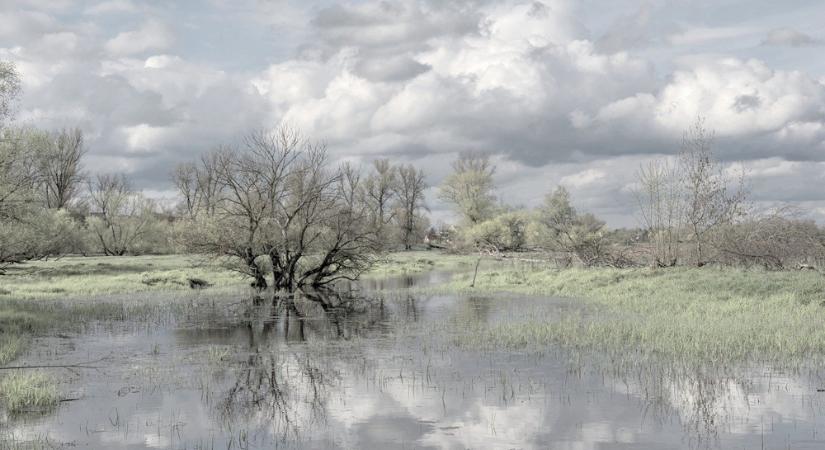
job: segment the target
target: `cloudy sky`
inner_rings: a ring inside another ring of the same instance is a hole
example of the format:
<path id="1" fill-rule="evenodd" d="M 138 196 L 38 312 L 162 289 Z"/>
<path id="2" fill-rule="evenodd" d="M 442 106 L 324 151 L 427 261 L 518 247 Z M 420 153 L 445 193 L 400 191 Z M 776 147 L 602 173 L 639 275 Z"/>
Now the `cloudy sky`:
<path id="1" fill-rule="evenodd" d="M 717 157 L 750 171 L 752 198 L 761 205 L 790 201 L 808 209 L 813 217 L 825 222 L 825 108 L 825 2 L 818 0 L 544 0 L 540 1 L 428 0 L 301 1 L 277 0 L 144 1 L 0 0 L 0 59 L 15 61 L 23 78 L 24 91 L 16 122 L 50 128 L 79 125 L 87 135 L 90 172 L 126 172 L 151 196 L 172 196 L 168 175 L 176 162 L 193 158 L 219 144 L 231 142 L 247 131 L 286 121 L 327 142 L 334 158 L 366 163 L 381 156 L 423 167 L 432 186 L 440 183 L 457 151 L 485 151 L 495 158 L 500 199 L 509 203 L 531 206 L 557 184 L 568 186 L 578 207 L 604 217 L 613 226 L 636 225 L 631 190 L 635 170 L 647 159 L 676 153 L 682 131 L 701 115 L 716 132 Z M 436 219 L 449 217 L 431 189 L 427 197 Z"/>

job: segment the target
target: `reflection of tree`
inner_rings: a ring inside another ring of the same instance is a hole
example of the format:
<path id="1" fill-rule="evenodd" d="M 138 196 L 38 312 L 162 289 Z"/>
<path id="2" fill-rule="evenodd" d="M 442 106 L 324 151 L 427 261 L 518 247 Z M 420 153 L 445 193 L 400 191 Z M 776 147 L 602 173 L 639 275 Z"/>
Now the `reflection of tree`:
<path id="1" fill-rule="evenodd" d="M 308 352 L 301 354 L 274 350 L 262 352 L 257 346 L 238 371 L 236 379 L 217 406 L 222 423 L 230 424 L 241 422 L 267 422 L 271 424 L 275 437 L 284 440 L 299 440 L 301 431 L 311 424 L 325 421 L 325 404 L 331 379 L 335 378 L 334 373 L 328 376 L 329 368 L 322 369 Z"/>
<path id="2" fill-rule="evenodd" d="M 313 424 L 326 421 L 326 405 L 332 383 L 338 378 L 338 371 L 326 364 L 333 362 L 328 353 L 305 346 L 312 341 L 346 340 L 378 330 L 386 320 L 384 308 L 356 308 L 353 300 L 332 291 L 311 291 L 291 295 L 287 297 L 275 297 L 269 302 L 259 300 L 248 303 L 240 315 L 242 319 L 238 327 L 247 331 L 248 356 L 237 369 L 234 381 L 226 390 L 217 406 L 220 420 L 229 426 L 246 422 L 270 423 L 277 439 L 294 441 Z"/>

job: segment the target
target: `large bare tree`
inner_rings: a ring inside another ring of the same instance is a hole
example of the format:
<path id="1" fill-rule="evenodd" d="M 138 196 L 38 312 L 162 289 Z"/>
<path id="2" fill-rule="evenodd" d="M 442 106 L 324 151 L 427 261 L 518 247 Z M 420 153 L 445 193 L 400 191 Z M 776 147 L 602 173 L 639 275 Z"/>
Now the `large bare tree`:
<path id="1" fill-rule="evenodd" d="M 273 287 L 289 291 L 306 286 L 320 286 L 341 279 L 355 278 L 368 267 L 377 246 L 374 230 L 369 225 L 369 209 L 361 193 L 360 176 L 352 169 L 330 167 L 325 144 L 311 141 L 292 128 L 282 127 L 273 132 L 261 131 L 249 133 L 238 147 L 218 153 L 216 175 L 221 193 L 213 217 L 198 216 L 187 241 L 193 250 L 240 261 L 242 270 L 253 277 L 253 287 L 268 288 L 266 273 L 271 271 Z"/>

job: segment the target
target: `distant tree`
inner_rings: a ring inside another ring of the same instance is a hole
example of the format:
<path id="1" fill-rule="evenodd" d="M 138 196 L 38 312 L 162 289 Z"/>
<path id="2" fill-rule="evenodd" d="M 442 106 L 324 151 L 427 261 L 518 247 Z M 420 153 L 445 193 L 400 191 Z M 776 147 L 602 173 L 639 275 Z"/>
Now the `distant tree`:
<path id="1" fill-rule="evenodd" d="M 650 239 L 653 264 L 659 267 L 671 267 L 677 264 L 679 257 L 680 236 L 684 225 L 685 200 L 677 167 L 664 160 L 655 160 L 646 165 L 641 167 L 637 173 L 637 187 L 635 195 L 639 208 L 641 221 Z"/>
<path id="2" fill-rule="evenodd" d="M 440 187 L 439 198 L 453 206 L 462 217 L 465 222 L 472 225 L 492 217 L 495 211 L 495 201 L 493 176 L 495 168 L 490 162 L 488 156 L 470 153 L 462 153 L 452 165 L 453 171 L 444 181 Z"/>
<path id="3" fill-rule="evenodd" d="M 708 238 L 711 233 L 719 227 L 729 223 L 743 214 L 744 203 L 746 196 L 744 184 L 744 172 L 736 180 L 729 176 L 721 165 L 715 161 L 712 150 L 713 133 L 705 128 L 703 119 L 699 118 L 694 125 L 685 132 L 679 156 L 679 172 L 684 198 L 684 219 L 694 247 L 696 265 L 701 266 L 706 263 L 705 256 Z"/>
<path id="4" fill-rule="evenodd" d="M 527 243 L 527 228 L 530 221 L 530 215 L 525 211 L 509 211 L 467 228 L 463 231 L 465 244 L 479 250 L 496 252 L 509 251 L 523 251 Z"/>
<path id="5" fill-rule="evenodd" d="M 92 216 L 88 221 L 88 227 L 95 237 L 100 246 L 100 250 L 106 255 L 119 256 L 128 253 L 137 253 L 142 247 L 142 241 L 151 234 L 157 222 L 154 212 L 154 203 L 139 193 L 133 190 L 127 178 L 123 175 L 99 175 L 94 179 L 88 182 L 88 186 L 90 205 L 92 209 Z"/>
<path id="6" fill-rule="evenodd" d="M 198 202 L 200 195 L 199 185 L 197 177 L 198 169 L 195 163 L 188 162 L 177 164 L 172 174 L 172 180 L 181 198 L 181 207 L 184 213 L 190 218 L 194 216 L 198 208 Z"/>
<path id="7" fill-rule="evenodd" d="M 411 250 L 414 244 L 422 240 L 427 228 L 426 219 L 422 213 L 427 209 L 424 198 L 424 191 L 427 187 L 424 173 L 410 164 L 398 166 L 398 180 L 395 188 L 398 205 L 397 219 L 401 233 L 401 241 L 405 250 Z"/>
<path id="8" fill-rule="evenodd" d="M 591 214 L 579 214 L 571 204 L 568 191 L 563 187 L 559 186 L 553 193 L 547 195 L 544 203 L 539 210 L 539 223 L 543 230 L 540 238 L 549 249 L 573 254 L 583 265 L 590 266 L 610 263 L 609 243 L 605 236 L 605 223 Z"/>
<path id="9" fill-rule="evenodd" d="M 84 178 L 81 164 L 81 160 L 85 153 L 83 135 L 80 129 L 76 128 L 71 130 L 65 129 L 47 136 L 43 146 L 39 149 L 37 157 L 37 180 L 47 208 L 60 209 L 68 207 L 77 197 Z"/>
<path id="10" fill-rule="evenodd" d="M 711 237 L 713 245 L 719 252 L 720 262 L 748 266 L 756 265 L 775 270 L 798 267 L 811 267 L 825 260 L 825 233 L 813 220 L 805 219 L 801 211 L 787 206 L 751 214 L 742 220 L 720 226 Z"/>
<path id="11" fill-rule="evenodd" d="M 394 203 L 396 199 L 398 180 L 398 170 L 386 159 L 378 159 L 373 162 L 373 171 L 371 171 L 364 181 L 364 190 L 367 202 L 370 208 L 370 221 L 377 234 L 384 240 L 388 240 L 387 232 L 387 226 L 395 219 L 396 208 L 394 208 Z"/>
<path id="12" fill-rule="evenodd" d="M 0 131 L 5 125 L 7 120 L 13 116 L 15 103 L 20 95 L 21 89 L 21 83 L 20 78 L 15 66 L 12 62 L 0 61 Z"/>

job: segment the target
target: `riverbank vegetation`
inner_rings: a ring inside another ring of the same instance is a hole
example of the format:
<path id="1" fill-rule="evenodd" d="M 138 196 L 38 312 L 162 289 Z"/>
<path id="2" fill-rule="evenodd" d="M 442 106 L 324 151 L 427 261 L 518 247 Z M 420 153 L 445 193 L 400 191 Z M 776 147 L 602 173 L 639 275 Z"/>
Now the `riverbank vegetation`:
<path id="1" fill-rule="evenodd" d="M 560 345 L 590 351 L 607 352 L 618 359 L 654 356 L 689 363 L 732 364 L 749 362 L 791 364 L 825 356 L 825 277 L 813 271 L 769 271 L 759 268 L 693 268 L 655 269 L 575 268 L 552 270 L 533 264 L 487 262 L 476 278 L 474 287 L 470 287 L 473 273 L 458 275 L 446 284 L 421 290 L 432 293 L 458 293 L 470 295 L 501 296 L 503 302 L 512 293 L 543 297 L 564 297 L 580 308 L 559 309 L 547 314 L 536 313 L 525 320 L 473 330 L 459 336 L 459 343 L 475 347 L 505 349 L 545 348 L 549 345 Z"/>

